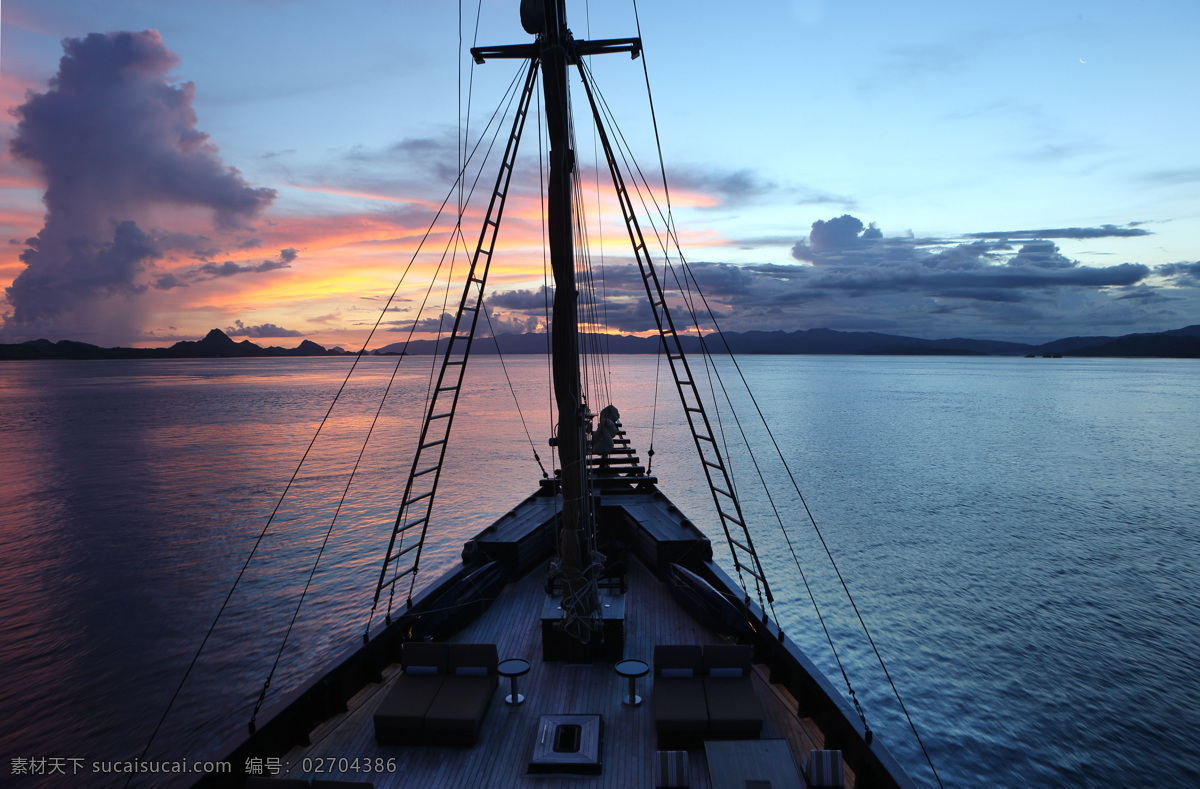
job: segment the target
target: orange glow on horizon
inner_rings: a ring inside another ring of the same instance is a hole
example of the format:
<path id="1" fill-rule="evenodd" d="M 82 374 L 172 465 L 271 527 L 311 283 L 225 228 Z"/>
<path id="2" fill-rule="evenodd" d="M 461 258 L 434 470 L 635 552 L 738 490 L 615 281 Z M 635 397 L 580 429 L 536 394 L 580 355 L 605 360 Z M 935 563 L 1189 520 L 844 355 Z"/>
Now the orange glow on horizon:
<path id="1" fill-rule="evenodd" d="M 404 271 L 411 268 L 382 327 L 400 326 L 416 317 L 429 318 L 456 308 L 468 259 L 479 241 L 486 203 L 477 200 L 465 209 L 460 232 L 455 229 L 457 206 L 447 204 L 432 231 L 428 228 L 442 204 L 425 199 L 352 189 L 291 183 L 299 191 L 408 206 L 415 210 L 364 210 L 329 213 L 281 195 L 274 206 L 247 226 L 230 231 L 213 228 L 211 213 L 184 206 L 160 205 L 136 219 L 150 233 L 190 234 L 216 251 L 199 258 L 186 248 L 169 248 L 140 274 L 136 284 L 152 286 L 133 298 L 143 306 L 143 326 L 150 333 L 132 346 L 162 346 L 182 337 L 198 339 L 214 327 L 224 329 L 240 319 L 247 327 L 271 324 L 327 346 L 359 347 Z M 548 263 L 544 249 L 544 206 L 541 196 L 512 190 L 507 201 L 488 276 L 488 294 L 542 288 Z M 598 199 L 592 184 L 583 186 L 583 226 L 593 264 L 632 265 L 634 261 L 628 235 L 612 190 L 602 183 Z M 43 210 L 0 209 L 0 227 L 13 238 L 35 235 L 43 222 Z M 11 163 L 0 171 L 0 188 L 11 190 L 10 206 L 30 205 L 29 197 L 14 192 L 44 187 Z M 721 247 L 729 243 L 719 232 L 681 222 L 681 243 L 687 246 Z M 6 244 L 7 253 L 0 253 L 0 288 L 7 287 L 25 268 L 19 257 L 24 244 Z M 674 207 L 709 207 L 718 203 L 710 196 L 685 191 L 671 193 Z M 255 272 L 251 267 L 280 257 L 281 249 L 297 249 L 297 257 L 287 266 Z M 648 218 L 640 220 L 656 264 L 662 266 L 662 251 Z M 213 276 L 202 267 L 231 261 L 246 269 L 227 276 Z M 186 286 L 162 290 L 152 287 L 163 274 L 173 274 Z M 294 347 L 301 337 L 262 337 L 253 342 Z M 440 264 L 435 293 L 420 316 L 415 314 Z M 500 321 L 527 321 L 528 313 L 500 309 Z M 395 334 L 380 332 L 371 347 L 395 342 Z M 586 325 L 585 332 L 628 334 L 609 327 Z M 446 297 L 444 277 L 452 264 L 456 280 Z M 13 86 L 26 87 L 21 81 L 6 78 L 0 89 Z M 253 238 L 253 248 L 240 248 Z"/>

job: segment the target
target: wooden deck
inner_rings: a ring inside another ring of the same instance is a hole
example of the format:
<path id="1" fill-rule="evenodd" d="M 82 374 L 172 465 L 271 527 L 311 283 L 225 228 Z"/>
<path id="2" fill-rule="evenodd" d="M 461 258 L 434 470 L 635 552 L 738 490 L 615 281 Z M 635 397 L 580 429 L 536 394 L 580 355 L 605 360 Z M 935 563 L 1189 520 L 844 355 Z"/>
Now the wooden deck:
<path id="1" fill-rule="evenodd" d="M 350 701 L 349 710 L 314 729 L 309 747 L 292 749 L 283 759 L 285 771 L 279 776 L 371 781 L 377 787 L 529 787 L 653 787 L 653 761 L 656 748 L 651 697 L 652 675 L 637 680 L 638 692 L 647 700 L 635 709 L 620 703 L 629 683 L 615 674 L 612 662 L 581 665 L 542 661 L 539 617 L 545 597 L 543 571 L 536 569 L 517 582 L 508 585 L 484 616 L 464 629 L 453 640 L 468 643 L 496 643 L 501 661 L 515 656 L 530 661 L 531 671 L 517 681 L 527 702 L 515 708 L 503 703 L 510 682 L 502 677 L 486 718 L 480 740 L 475 747 L 379 746 L 374 741 L 373 714 L 400 668 L 395 664 L 385 671 L 385 683 L 368 686 Z M 720 637 L 704 628 L 674 603 L 666 587 L 631 556 L 626 597 L 625 657 L 651 661 L 655 644 L 719 643 Z M 540 715 L 557 713 L 600 714 L 603 718 L 602 773 L 598 776 L 551 776 L 526 774 Z M 796 719 L 796 702 L 767 681 L 765 669 L 756 665 L 754 681 L 766 714 L 762 738 L 785 738 L 798 768 L 810 749 L 821 747 L 821 732 L 810 719 Z M 690 752 L 690 786 L 704 789 L 711 786 L 702 748 Z M 384 765 L 384 771 L 356 771 L 348 768 L 356 760 Z M 853 776 L 847 772 L 847 786 L 853 787 Z M 394 771 L 386 768 L 394 758 Z"/>

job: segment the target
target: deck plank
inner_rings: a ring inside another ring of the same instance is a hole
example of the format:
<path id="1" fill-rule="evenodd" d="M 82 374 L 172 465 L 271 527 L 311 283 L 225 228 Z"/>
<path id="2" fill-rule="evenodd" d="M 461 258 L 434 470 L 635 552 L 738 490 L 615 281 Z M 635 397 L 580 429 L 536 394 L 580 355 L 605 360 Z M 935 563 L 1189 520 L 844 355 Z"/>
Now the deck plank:
<path id="1" fill-rule="evenodd" d="M 313 730 L 309 747 L 292 749 L 284 758 L 288 776 L 372 780 L 377 788 L 446 786 L 575 789 L 582 787 L 652 786 L 655 739 L 651 698 L 651 675 L 637 680 L 638 693 L 647 701 L 634 709 L 621 703 L 628 682 L 616 675 L 611 662 L 580 665 L 541 661 L 540 613 L 544 595 L 544 573 L 537 569 L 506 587 L 484 616 L 462 630 L 453 640 L 466 643 L 496 643 L 501 660 L 516 656 L 530 661 L 531 671 L 517 681 L 527 702 L 515 707 L 503 703 L 510 683 L 503 677 L 486 717 L 479 741 L 474 748 L 425 746 L 379 746 L 374 742 L 373 714 L 399 669 L 393 665 L 384 672 L 384 682 L 368 686 L 351 700 L 348 710 Z M 625 657 L 652 661 L 653 645 L 673 643 L 720 643 L 721 639 L 676 606 L 667 589 L 643 565 L 631 558 L 627 575 Z M 603 719 L 603 770 L 600 776 L 530 776 L 525 773 L 540 716 L 555 713 L 600 714 Z M 820 733 L 812 722 L 796 719 L 794 706 L 770 683 L 762 667 L 756 667 L 754 685 L 764 705 L 764 738 L 786 738 L 799 766 L 809 749 L 819 747 Z M 337 760 L 353 758 L 394 760 L 394 771 L 364 773 L 338 769 Z M 703 748 L 690 752 L 692 787 L 710 788 Z M 323 758 L 326 771 L 318 773 L 304 766 L 315 767 Z"/>

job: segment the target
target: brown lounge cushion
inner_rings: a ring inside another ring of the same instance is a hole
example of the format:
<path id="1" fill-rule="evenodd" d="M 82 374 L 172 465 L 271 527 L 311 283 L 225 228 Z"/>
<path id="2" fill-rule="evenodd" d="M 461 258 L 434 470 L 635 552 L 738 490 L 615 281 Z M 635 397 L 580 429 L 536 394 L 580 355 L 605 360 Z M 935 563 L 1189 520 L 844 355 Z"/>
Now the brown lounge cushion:
<path id="1" fill-rule="evenodd" d="M 702 674 L 702 653 L 700 645 L 656 645 L 654 651 L 654 679 L 652 693 L 654 717 L 656 729 L 659 733 L 692 732 L 705 732 L 709 726 Z"/>
<path id="2" fill-rule="evenodd" d="M 703 679 L 710 729 L 714 733 L 733 735 L 749 735 L 758 736 L 763 726 L 763 711 L 752 684 L 751 671 L 752 651 L 749 645 L 704 645 L 703 650 L 704 675 Z"/>
<path id="3" fill-rule="evenodd" d="M 425 715 L 425 730 L 432 732 L 454 732 L 465 742 L 474 743 L 499 682 L 497 671 L 498 653 L 495 644 L 450 644 L 447 677 Z"/>
<path id="4" fill-rule="evenodd" d="M 377 742 L 395 743 L 404 739 L 406 735 L 418 732 L 425 728 L 425 717 L 447 676 L 449 660 L 449 645 L 444 643 L 420 642 L 409 642 L 403 645 L 401 666 L 403 672 L 375 712 L 374 719 Z M 430 673 L 430 669 L 434 669 L 437 673 Z"/>

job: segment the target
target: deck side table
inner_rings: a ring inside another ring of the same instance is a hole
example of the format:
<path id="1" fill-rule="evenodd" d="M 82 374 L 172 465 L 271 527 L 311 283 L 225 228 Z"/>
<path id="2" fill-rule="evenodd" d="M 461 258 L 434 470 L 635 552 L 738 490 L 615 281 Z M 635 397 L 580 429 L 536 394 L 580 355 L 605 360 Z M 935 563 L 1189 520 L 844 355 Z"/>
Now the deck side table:
<path id="1" fill-rule="evenodd" d="M 639 706 L 642 702 L 642 698 L 636 694 L 636 679 L 645 676 L 649 671 L 649 666 L 645 661 L 634 659 L 626 659 L 615 664 L 614 669 L 618 675 L 629 680 L 629 694 L 621 701 L 628 706 Z"/>
<path id="2" fill-rule="evenodd" d="M 528 673 L 531 667 L 529 661 L 519 658 L 510 658 L 499 663 L 497 667 L 497 673 L 501 676 L 510 678 L 511 684 L 511 694 L 505 697 L 505 702 L 510 705 L 521 705 L 526 698 L 518 692 L 517 678 Z"/>

